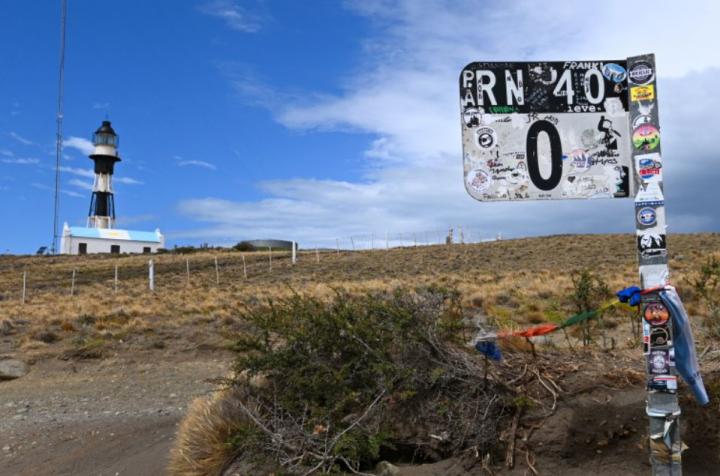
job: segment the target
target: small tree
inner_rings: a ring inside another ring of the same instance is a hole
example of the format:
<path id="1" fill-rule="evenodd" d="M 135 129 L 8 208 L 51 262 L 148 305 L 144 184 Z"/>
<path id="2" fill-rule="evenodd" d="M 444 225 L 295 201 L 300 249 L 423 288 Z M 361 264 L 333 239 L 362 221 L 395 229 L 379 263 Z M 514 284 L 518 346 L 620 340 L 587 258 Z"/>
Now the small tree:
<path id="1" fill-rule="evenodd" d="M 586 269 L 578 273 L 572 273 L 571 278 L 573 285 L 573 292 L 571 299 L 577 313 L 589 312 L 600 307 L 605 300 L 609 297 L 610 293 L 609 287 L 603 279 Z M 582 334 L 583 346 L 586 346 L 592 342 L 592 330 L 591 323 L 586 319 L 582 324 Z M 598 321 L 603 316 L 598 315 Z"/>
<path id="2" fill-rule="evenodd" d="M 689 279 L 689 283 L 705 304 L 708 309 L 709 313 L 705 321 L 708 328 L 714 336 L 720 336 L 720 261 L 717 256 L 712 256 L 705 261 L 701 266 L 699 273 L 694 278 Z"/>
<path id="3" fill-rule="evenodd" d="M 246 241 L 242 241 L 233 246 L 234 249 L 238 251 L 246 251 L 250 252 L 252 251 L 256 251 L 256 247 L 250 243 Z"/>

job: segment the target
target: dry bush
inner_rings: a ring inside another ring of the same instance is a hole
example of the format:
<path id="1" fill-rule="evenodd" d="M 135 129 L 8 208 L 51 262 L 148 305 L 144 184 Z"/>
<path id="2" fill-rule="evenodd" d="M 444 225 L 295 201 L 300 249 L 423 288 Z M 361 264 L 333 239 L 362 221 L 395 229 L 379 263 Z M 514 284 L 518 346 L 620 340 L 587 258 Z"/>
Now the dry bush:
<path id="1" fill-rule="evenodd" d="M 500 423 L 504 418 L 506 405 L 511 405 L 503 386 L 483 382 L 481 360 L 476 353 L 467 351 L 459 337 L 462 316 L 457 293 L 436 288 L 378 294 L 353 295 L 338 291 L 331 302 L 298 295 L 272 303 L 245 316 L 254 329 L 247 335 L 239 337 L 236 370 L 241 377 L 233 382 L 244 391 L 237 394 L 238 403 L 255 426 L 254 446 L 246 447 L 241 457 L 245 461 L 271 461 L 288 474 L 304 474 L 345 470 L 356 471 L 371 467 L 381 459 L 401 459 L 408 456 L 421 461 L 433 461 L 460 453 L 469 447 L 484 455 L 496 449 Z M 248 377 L 263 375 L 264 385 L 247 386 Z M 242 441 L 248 442 L 248 428 L 242 428 Z"/>
<path id="2" fill-rule="evenodd" d="M 244 442 L 238 442 L 238 435 L 248 428 L 246 415 L 238 404 L 240 396 L 237 389 L 231 388 L 216 392 L 212 396 L 195 399 L 190 406 L 178 430 L 174 445 L 171 451 L 168 472 L 169 476 L 209 476 L 220 475 L 225 467 L 230 464 Z"/>
<path id="3" fill-rule="evenodd" d="M 469 294 L 467 298 L 467 302 L 466 306 L 468 307 L 482 310 L 485 302 L 485 293 L 481 291 L 476 291 L 476 292 Z"/>

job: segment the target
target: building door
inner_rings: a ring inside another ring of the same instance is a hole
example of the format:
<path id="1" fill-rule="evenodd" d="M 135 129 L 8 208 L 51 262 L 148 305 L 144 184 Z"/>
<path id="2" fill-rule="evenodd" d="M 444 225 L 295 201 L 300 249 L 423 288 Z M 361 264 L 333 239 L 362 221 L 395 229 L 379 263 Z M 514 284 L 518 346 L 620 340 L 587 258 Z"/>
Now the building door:
<path id="1" fill-rule="evenodd" d="M 79 243 L 78 250 L 78 254 L 83 255 L 87 254 L 87 243 Z"/>
<path id="2" fill-rule="evenodd" d="M 120 252 L 120 245 L 111 245 L 111 253 L 114 254 L 119 254 Z"/>

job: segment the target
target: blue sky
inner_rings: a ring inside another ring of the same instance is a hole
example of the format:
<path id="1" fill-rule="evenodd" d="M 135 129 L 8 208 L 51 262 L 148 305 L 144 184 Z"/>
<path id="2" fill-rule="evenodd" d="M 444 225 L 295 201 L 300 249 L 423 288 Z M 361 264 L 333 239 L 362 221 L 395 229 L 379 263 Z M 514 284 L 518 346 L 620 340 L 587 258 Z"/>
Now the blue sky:
<path id="1" fill-rule="evenodd" d="M 623 3 L 615 0 L 594 4 L 566 1 L 535 2 L 453 1 L 274 1 L 132 0 L 99 2 L 69 0 L 65 80 L 65 145 L 62 172 L 61 222 L 84 225 L 89 205 L 91 179 L 86 140 L 107 114 L 120 136 L 121 163 L 116 167 L 115 186 L 118 227 L 163 230 L 170 244 L 230 244 L 246 238 L 274 237 L 294 239 L 309 246 L 330 244 L 353 235 L 423 232 L 461 225 L 489 237 L 501 232 L 508 236 L 586 232 L 630 232 L 634 228 L 631 201 L 529 203 L 478 203 L 464 193 L 456 78 L 463 65 L 474 60 L 538 60 L 616 58 L 653 51 L 657 55 L 669 228 L 673 231 L 717 231 L 720 223 L 714 204 L 718 202 L 718 150 L 714 131 L 718 129 L 720 53 L 712 36 L 720 12 L 717 2 L 658 2 L 631 17 Z M 0 201 L 0 252 L 27 253 L 51 242 L 52 198 L 60 0 L 33 2 L 5 2 L 0 20 Z"/>

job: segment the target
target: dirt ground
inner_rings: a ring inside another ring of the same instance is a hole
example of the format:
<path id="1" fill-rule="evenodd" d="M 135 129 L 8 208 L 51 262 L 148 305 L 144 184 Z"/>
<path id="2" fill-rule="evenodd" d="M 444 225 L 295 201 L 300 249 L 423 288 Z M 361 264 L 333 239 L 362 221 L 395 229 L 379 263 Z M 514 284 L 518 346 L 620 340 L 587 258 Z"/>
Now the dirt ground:
<path id="1" fill-rule="evenodd" d="M 577 393 L 577 386 L 587 388 L 588 381 L 581 379 L 567 386 L 568 393 L 559 402 L 557 411 L 538 428 L 526 442 L 520 436 L 515 457 L 515 466 L 511 471 L 501 462 L 490 465 L 491 473 L 477 464 L 469 469 L 467 462 L 460 458 L 420 466 L 408 465 L 402 467 L 401 476 L 432 476 L 489 475 L 519 476 L 533 474 L 530 465 L 541 475 L 585 476 L 594 475 L 632 476 L 650 474 L 651 467 L 648 461 L 647 438 L 647 420 L 645 416 L 645 390 L 638 385 L 619 390 L 600 381 L 591 391 Z M 689 447 L 683 454 L 683 474 L 687 476 L 712 476 L 720 474 L 720 412 L 716 401 L 706 408 L 699 407 L 688 393 L 684 392 L 681 398 L 683 415 L 681 419 L 682 439 Z M 705 375 L 706 383 L 711 390 L 720 382 L 720 373 L 716 370 Z M 531 428 L 533 421 L 526 421 Z"/>
<path id="2" fill-rule="evenodd" d="M 182 352 L 176 349 L 148 351 L 131 356 L 114 356 L 101 360 L 66 361 L 59 359 L 38 360 L 25 377 L 0 383 L 0 475 L 88 475 L 163 475 L 177 425 L 191 400 L 216 388 L 210 380 L 227 374 L 231 355 L 197 350 Z M 645 445 L 647 424 L 644 414 L 644 389 L 627 378 L 621 379 L 609 372 L 588 372 L 583 368 L 597 366 L 590 361 L 558 383 L 564 390 L 555 413 L 542 422 L 531 417 L 523 418 L 518 432 L 515 469 L 507 470 L 501 456 L 491 465 L 494 475 L 531 475 L 530 464 L 539 474 L 627 476 L 650 473 Z M 684 475 L 716 475 L 720 466 L 720 407 L 716 402 L 706 409 L 699 408 L 688 395 L 683 395 L 683 438 L 690 448 L 684 453 Z M 436 476 L 487 475 L 478 463 L 471 467 L 460 458 L 424 465 L 401 464 L 401 475 Z M 720 384 L 720 362 L 706 359 L 703 363 L 706 383 L 712 393 Z M 542 423 L 529 437 L 527 431 Z"/>
<path id="3" fill-rule="evenodd" d="M 4 476 L 16 475 L 39 476 L 43 475 L 104 476 L 122 475 L 135 476 L 163 474 L 177 425 L 190 401 L 215 387 L 206 380 L 226 375 L 229 360 L 216 352 L 211 355 L 193 352 L 185 355 L 169 354 L 157 351 L 133 356 L 112 357 L 104 360 L 67 361 L 52 359 L 37 361 L 26 376 L 12 381 L 0 382 L 0 474 Z"/>

